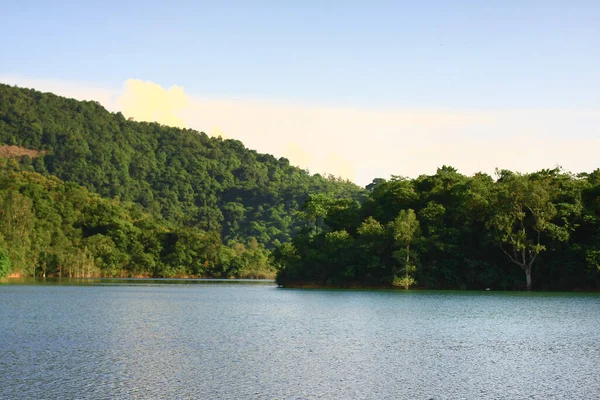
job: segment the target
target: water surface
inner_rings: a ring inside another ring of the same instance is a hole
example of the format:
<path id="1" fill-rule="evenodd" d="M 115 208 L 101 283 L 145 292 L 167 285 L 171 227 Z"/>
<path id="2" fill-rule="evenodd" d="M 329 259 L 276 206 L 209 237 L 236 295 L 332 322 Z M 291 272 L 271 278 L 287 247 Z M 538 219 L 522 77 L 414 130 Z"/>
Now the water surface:
<path id="1" fill-rule="evenodd" d="M 0 285 L 0 399 L 108 398 L 255 399 L 600 399 L 600 296 L 592 294 L 525 294 L 503 293 L 299 290 L 277 288 L 272 284 L 180 284 L 97 282 L 91 285 Z"/>

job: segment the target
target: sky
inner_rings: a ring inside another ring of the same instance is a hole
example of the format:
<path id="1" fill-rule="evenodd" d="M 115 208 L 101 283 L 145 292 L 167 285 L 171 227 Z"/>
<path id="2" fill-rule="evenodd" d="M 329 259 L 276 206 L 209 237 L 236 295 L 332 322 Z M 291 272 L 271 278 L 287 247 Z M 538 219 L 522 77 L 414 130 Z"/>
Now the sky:
<path id="1" fill-rule="evenodd" d="M 376 1 L 366 2 L 305 0 L 301 2 L 261 1 L 102 1 L 24 1 L 4 3 L 0 17 L 0 82 L 101 102 L 107 109 L 143 120 L 196 129 L 214 135 L 238 139 L 251 149 L 289 158 L 292 163 L 315 173 L 332 173 L 365 185 L 377 177 L 430 175 L 443 165 L 451 165 L 468 175 L 481 171 L 493 174 L 496 167 L 528 172 L 559 165 L 572 172 L 591 171 L 600 166 L 597 156 L 600 143 L 600 2 L 596 0 L 552 1 Z"/>

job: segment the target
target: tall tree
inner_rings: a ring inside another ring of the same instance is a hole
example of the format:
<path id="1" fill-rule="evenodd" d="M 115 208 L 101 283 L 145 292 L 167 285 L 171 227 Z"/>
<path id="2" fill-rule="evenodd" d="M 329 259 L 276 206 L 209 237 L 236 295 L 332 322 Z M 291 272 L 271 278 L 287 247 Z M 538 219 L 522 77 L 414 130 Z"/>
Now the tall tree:
<path id="1" fill-rule="evenodd" d="M 401 210 L 397 217 L 390 223 L 392 234 L 396 243 L 402 249 L 394 253 L 396 258 L 403 261 L 403 266 L 402 270 L 404 274 L 403 278 L 394 277 L 394 286 L 403 286 L 407 290 L 411 285 L 415 284 L 414 273 L 416 269 L 415 265 L 411 263 L 411 245 L 416 235 L 419 228 L 419 222 L 413 209 Z"/>
<path id="2" fill-rule="evenodd" d="M 496 197 L 493 205 L 494 213 L 487 225 L 495 231 L 497 244 L 510 261 L 517 265 L 524 271 L 526 280 L 526 290 L 532 290 L 532 269 L 537 258 L 546 248 L 544 240 L 551 236 L 561 241 L 568 240 L 568 231 L 552 222 L 553 218 L 557 215 L 557 209 L 553 201 L 553 187 L 550 179 L 539 179 L 535 176 L 518 174 L 505 171 L 499 171 L 500 178 L 496 187 Z"/>
<path id="3" fill-rule="evenodd" d="M 325 219 L 327 215 L 329 206 L 332 202 L 332 198 L 324 194 L 319 193 L 315 194 L 309 194 L 309 195 L 302 208 L 304 217 L 309 224 L 309 227 L 317 234 L 321 233 L 325 227 Z"/>

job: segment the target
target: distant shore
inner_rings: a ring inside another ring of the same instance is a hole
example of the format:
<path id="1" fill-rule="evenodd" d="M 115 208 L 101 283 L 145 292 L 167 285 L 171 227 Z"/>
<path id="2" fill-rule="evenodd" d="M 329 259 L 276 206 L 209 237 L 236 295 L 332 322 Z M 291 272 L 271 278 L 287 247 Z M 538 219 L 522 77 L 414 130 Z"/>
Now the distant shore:
<path id="1" fill-rule="evenodd" d="M 278 287 L 286 289 L 304 289 L 327 290 L 342 290 L 346 289 L 353 290 L 381 290 L 404 291 L 411 291 L 416 292 L 433 290 L 436 291 L 477 291 L 484 292 L 488 291 L 503 292 L 526 292 L 525 287 L 521 290 L 512 289 L 494 288 L 435 288 L 413 287 L 407 290 L 402 287 L 382 284 L 378 285 L 374 284 L 364 284 L 357 282 L 341 285 L 311 282 L 300 282 L 298 283 L 287 283 L 282 285 L 278 284 Z M 600 293 L 600 290 L 593 288 L 578 288 L 570 290 L 554 290 L 543 288 L 541 289 L 535 289 L 531 292 L 562 292 L 585 293 Z"/>

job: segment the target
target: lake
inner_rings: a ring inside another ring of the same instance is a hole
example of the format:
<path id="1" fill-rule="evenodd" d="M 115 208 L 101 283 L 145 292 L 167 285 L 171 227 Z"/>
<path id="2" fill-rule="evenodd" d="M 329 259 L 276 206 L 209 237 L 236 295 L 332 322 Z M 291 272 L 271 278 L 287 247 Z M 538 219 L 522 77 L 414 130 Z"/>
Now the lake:
<path id="1" fill-rule="evenodd" d="M 84 285 L 0 285 L 0 398 L 5 399 L 157 399 L 561 399 L 600 399 L 600 294 L 499 293 L 485 292 L 298 290 L 277 288 L 271 283 L 158 283 L 150 281 L 97 281 Z"/>

